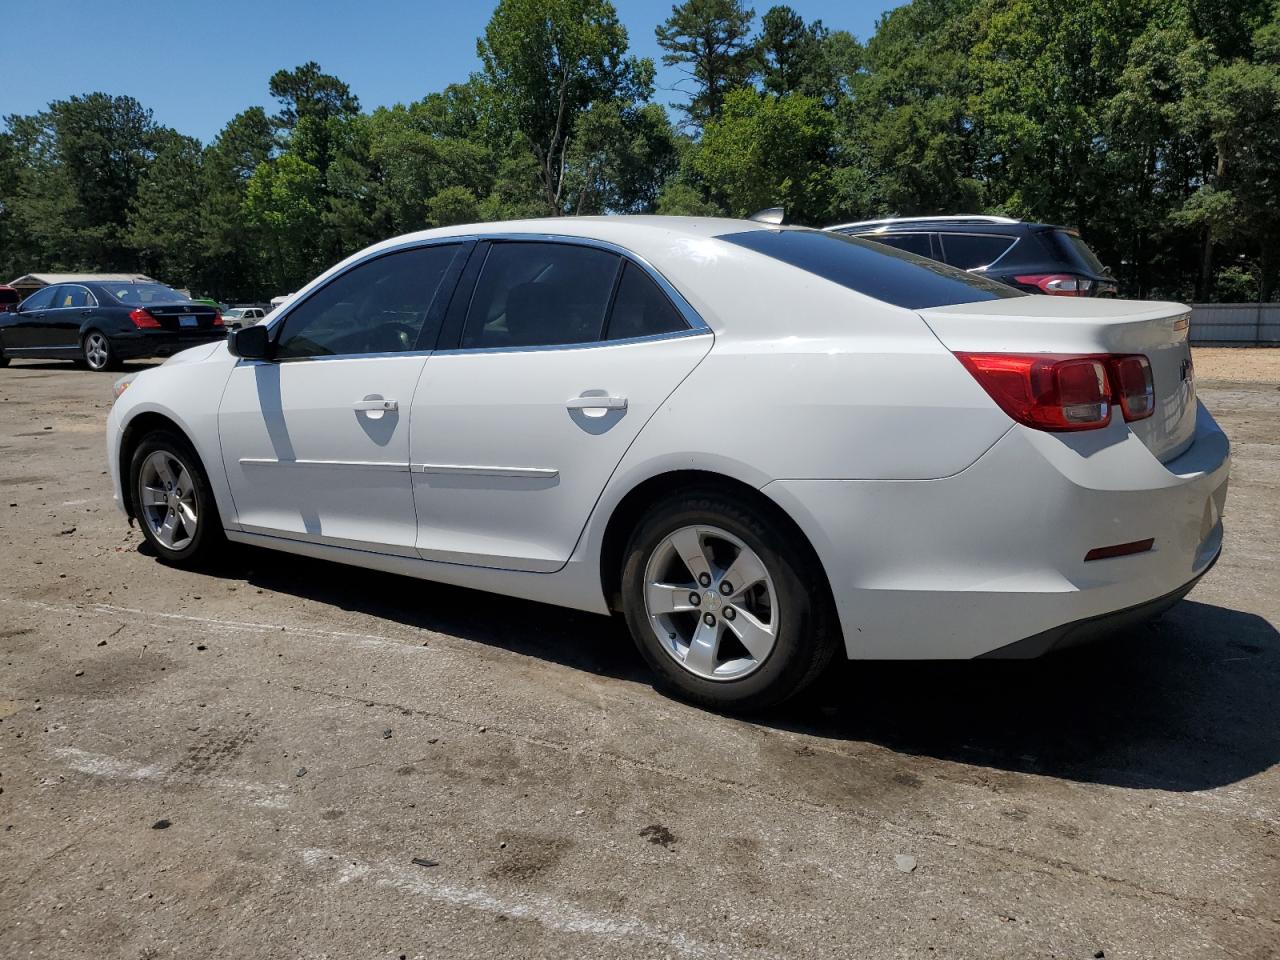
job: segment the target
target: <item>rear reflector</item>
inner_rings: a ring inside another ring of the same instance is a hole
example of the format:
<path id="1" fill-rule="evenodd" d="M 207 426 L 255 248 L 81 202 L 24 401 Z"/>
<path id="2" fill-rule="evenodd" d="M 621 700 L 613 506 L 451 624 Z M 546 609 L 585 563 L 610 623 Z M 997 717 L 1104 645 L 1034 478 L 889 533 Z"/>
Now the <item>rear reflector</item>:
<path id="1" fill-rule="evenodd" d="M 1085 562 L 1096 560 L 1112 558 L 1145 552 L 1150 550 L 1154 543 L 1154 537 L 1117 545 L 1094 548 L 1088 551 L 1084 558 Z"/>
<path id="2" fill-rule="evenodd" d="M 1082 356 L 956 353 L 957 357 L 999 406 L 1015 421 L 1037 429 L 1056 431 L 1072 431 L 1102 428 L 1110 423 L 1112 390 L 1107 371 L 1106 358 Z"/>
<path id="3" fill-rule="evenodd" d="M 152 329 L 161 328 L 161 323 L 147 310 L 143 308 L 139 308 L 132 311 L 129 316 L 133 324 L 140 329 Z"/>

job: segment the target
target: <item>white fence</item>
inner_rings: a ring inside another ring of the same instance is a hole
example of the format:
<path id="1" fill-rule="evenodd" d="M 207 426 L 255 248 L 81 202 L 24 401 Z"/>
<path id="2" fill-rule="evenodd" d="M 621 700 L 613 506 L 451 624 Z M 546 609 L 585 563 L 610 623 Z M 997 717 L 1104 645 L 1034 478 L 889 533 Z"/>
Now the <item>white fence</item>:
<path id="1" fill-rule="evenodd" d="M 1280 346 L 1280 303 L 1245 304 L 1193 304 L 1189 339 L 1193 345 L 1269 345 Z"/>

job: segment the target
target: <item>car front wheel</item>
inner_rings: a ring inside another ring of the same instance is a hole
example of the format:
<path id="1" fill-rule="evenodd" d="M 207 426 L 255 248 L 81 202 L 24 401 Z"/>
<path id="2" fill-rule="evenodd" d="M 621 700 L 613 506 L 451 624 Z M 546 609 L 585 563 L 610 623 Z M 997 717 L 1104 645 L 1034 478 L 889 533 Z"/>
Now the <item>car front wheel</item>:
<path id="1" fill-rule="evenodd" d="M 224 540 L 216 505 L 209 484 L 196 453 L 185 439 L 167 431 L 158 431 L 145 437 L 135 450 L 131 459 L 130 477 L 137 518 L 146 539 L 162 561 L 179 566 L 193 567 L 212 559 Z"/>
<path id="2" fill-rule="evenodd" d="M 836 650 L 837 639 L 828 591 L 817 563 L 795 533 L 766 510 L 732 494 L 711 490 L 682 494 L 655 505 L 638 525 L 626 552 L 622 580 L 624 614 L 639 650 L 660 677 L 683 697 L 709 707 L 743 712 L 764 709 L 796 695 L 819 676 Z"/>

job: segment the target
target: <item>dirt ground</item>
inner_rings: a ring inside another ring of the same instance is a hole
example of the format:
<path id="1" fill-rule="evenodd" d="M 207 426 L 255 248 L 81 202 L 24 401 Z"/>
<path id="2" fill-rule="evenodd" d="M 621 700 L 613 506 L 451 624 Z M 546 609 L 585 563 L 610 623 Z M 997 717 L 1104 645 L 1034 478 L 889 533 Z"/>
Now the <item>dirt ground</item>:
<path id="1" fill-rule="evenodd" d="M 1193 349 L 1193 357 L 1197 378 L 1202 381 L 1211 380 L 1280 384 L 1280 348 L 1221 348 L 1206 347 Z"/>
<path id="2" fill-rule="evenodd" d="M 805 702 L 748 723 L 689 708 L 656 693 L 622 629 L 607 619 L 289 557 L 242 550 L 212 575 L 161 568 L 109 502 L 102 429 L 112 379 L 57 364 L 14 363 L 0 378 L 0 957 L 97 958 L 848 957 L 1280 957 L 1280 370 L 1280 352 L 1199 351 L 1200 392 L 1235 442 L 1224 558 L 1184 604 L 1129 638 L 1068 657 L 1024 663 L 860 664 L 840 668 Z"/>

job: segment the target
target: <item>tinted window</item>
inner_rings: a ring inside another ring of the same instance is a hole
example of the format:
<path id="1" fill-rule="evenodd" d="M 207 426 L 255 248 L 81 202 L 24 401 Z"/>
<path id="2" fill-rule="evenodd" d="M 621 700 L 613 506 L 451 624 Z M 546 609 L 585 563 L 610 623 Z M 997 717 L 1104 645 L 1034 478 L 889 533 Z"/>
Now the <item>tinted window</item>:
<path id="1" fill-rule="evenodd" d="M 287 316 L 276 347 L 276 357 L 283 359 L 335 355 L 351 355 L 404 352 L 417 349 L 435 296 L 461 245 L 450 244 L 417 248 L 384 255 L 347 270 L 298 304 Z M 433 346 L 435 329 L 426 331 L 427 342 Z"/>
<path id="2" fill-rule="evenodd" d="M 1096 255 L 1082 238 L 1071 232 L 1063 230 L 1055 231 L 1060 245 L 1066 250 L 1069 260 L 1081 264 L 1088 270 L 1096 274 L 1105 274 L 1105 268 Z"/>
<path id="3" fill-rule="evenodd" d="M 103 285 L 109 293 L 122 303 L 130 305 L 142 305 L 154 303 L 185 303 L 190 302 L 189 298 L 177 291 L 163 284 L 122 282 Z"/>
<path id="4" fill-rule="evenodd" d="M 86 288 L 75 285 L 63 285 L 58 287 L 53 300 L 53 308 L 86 307 L 90 305 L 89 293 Z"/>
<path id="5" fill-rule="evenodd" d="M 907 233 L 905 234 L 875 234 L 863 235 L 864 239 L 871 240 L 925 257 L 933 257 L 929 233 Z"/>
<path id="6" fill-rule="evenodd" d="M 27 310 L 43 309 L 50 306 L 53 301 L 54 295 L 61 288 L 57 287 L 46 287 L 37 291 L 28 297 L 22 304 L 22 309 Z"/>
<path id="7" fill-rule="evenodd" d="M 942 233 L 941 237 L 944 261 L 960 269 L 967 270 L 992 264 L 1007 251 L 1014 241 L 1011 237 L 991 235 L 955 234 Z"/>
<path id="8" fill-rule="evenodd" d="M 0 304 L 17 304 L 20 299 L 18 292 L 12 288 L 4 287 L 0 289 Z"/>
<path id="9" fill-rule="evenodd" d="M 608 322 L 607 339 L 614 340 L 676 332 L 688 329 L 687 323 L 658 285 L 645 271 L 632 263 L 626 262 Z"/>
<path id="10" fill-rule="evenodd" d="M 1026 295 L 1009 287 L 965 272 L 936 261 L 867 240 L 831 232 L 803 229 L 760 229 L 722 235 L 718 239 L 764 254 L 878 300 L 908 309 L 916 309 Z"/>
<path id="11" fill-rule="evenodd" d="M 600 249 L 570 244 L 535 242 L 495 243 L 490 250 L 478 280 L 465 323 L 462 346 L 473 348 L 496 348 L 584 343 L 599 340 L 621 258 Z"/>

